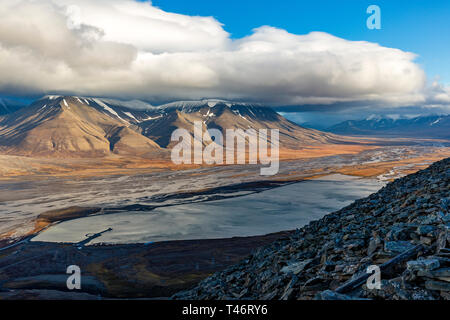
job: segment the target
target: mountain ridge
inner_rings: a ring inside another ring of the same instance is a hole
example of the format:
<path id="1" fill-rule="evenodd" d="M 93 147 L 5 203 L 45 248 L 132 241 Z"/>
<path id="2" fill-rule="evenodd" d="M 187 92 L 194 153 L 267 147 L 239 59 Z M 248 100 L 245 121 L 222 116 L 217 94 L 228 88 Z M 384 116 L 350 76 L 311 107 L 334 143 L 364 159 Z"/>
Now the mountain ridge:
<path id="1" fill-rule="evenodd" d="M 144 153 L 148 150 L 138 150 L 139 146 L 146 145 L 150 148 L 161 149 L 149 139 L 137 134 L 133 130 L 117 131 L 118 128 L 129 127 L 130 123 L 113 110 L 107 110 L 103 113 L 98 110 L 102 106 L 94 100 L 90 101 L 72 97 L 50 97 L 36 101 L 28 107 L 6 116 L 0 122 L 0 146 L 9 154 L 38 155 L 67 155 L 79 157 L 88 156 L 104 156 L 111 152 L 118 153 L 125 152 L 120 148 L 111 149 L 111 145 L 115 145 L 121 140 L 125 139 L 128 143 L 127 149 L 133 149 L 138 153 Z M 116 140 L 114 144 L 111 144 L 111 139 Z M 113 111 L 111 115 L 105 113 Z"/>
<path id="2" fill-rule="evenodd" d="M 270 108 L 252 104 L 232 102 L 216 99 L 206 99 L 198 101 L 181 101 L 155 107 L 144 102 L 133 102 L 142 108 L 130 108 L 130 103 L 110 99 L 49 95 L 37 100 L 27 107 L 6 115 L 0 119 L 0 151 L 9 154 L 49 156 L 91 157 L 106 156 L 112 154 L 125 154 L 139 156 L 151 156 L 156 153 L 168 154 L 167 149 L 171 149 L 176 142 L 171 141 L 171 133 L 177 129 L 186 129 L 194 140 L 193 128 L 195 122 L 201 122 L 204 134 L 208 129 L 218 129 L 223 132 L 227 129 L 240 129 L 244 131 L 248 129 L 280 129 L 280 147 L 294 150 L 309 145 L 331 144 L 346 140 L 336 135 L 302 127 L 288 120 Z"/>
<path id="3" fill-rule="evenodd" d="M 450 115 L 429 115 L 425 116 L 419 116 L 411 118 L 402 118 L 398 119 L 392 118 L 375 117 L 370 117 L 363 120 L 348 120 L 337 124 L 326 129 L 325 131 L 337 134 L 352 135 L 366 135 L 414 137 L 446 138 L 450 138 Z"/>

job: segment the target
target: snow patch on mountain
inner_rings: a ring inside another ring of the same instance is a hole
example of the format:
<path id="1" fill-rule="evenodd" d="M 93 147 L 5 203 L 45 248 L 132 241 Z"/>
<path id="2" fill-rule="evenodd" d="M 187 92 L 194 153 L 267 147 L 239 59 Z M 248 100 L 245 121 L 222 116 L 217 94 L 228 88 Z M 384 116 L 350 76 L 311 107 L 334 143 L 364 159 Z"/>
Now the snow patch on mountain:
<path id="1" fill-rule="evenodd" d="M 124 114 L 133 119 L 139 122 L 138 118 L 137 120 L 136 117 L 130 112 L 124 112 Z"/>
<path id="2" fill-rule="evenodd" d="M 55 100 L 59 98 L 61 98 L 61 96 L 59 95 L 47 95 L 42 98 L 40 99 L 43 100 L 47 99 L 50 100 Z"/>
<path id="3" fill-rule="evenodd" d="M 122 121 L 128 123 L 128 122 L 119 116 L 119 114 L 110 107 L 104 103 L 104 102 L 99 99 L 95 98 L 96 99 L 93 99 L 96 103 L 107 111 L 112 114 L 118 118 Z"/>
<path id="4" fill-rule="evenodd" d="M 239 110 L 235 109 L 231 111 L 233 112 L 233 113 L 239 116 L 245 120 L 247 120 L 246 117 L 242 116 Z"/>
<path id="5" fill-rule="evenodd" d="M 438 118 L 438 119 L 431 123 L 430 125 L 432 126 L 440 122 L 442 118 Z"/>
<path id="6" fill-rule="evenodd" d="M 158 106 L 159 109 L 174 108 L 180 109 L 185 112 L 192 112 L 196 108 L 206 106 L 213 108 L 219 104 L 224 104 L 228 107 L 232 108 L 231 107 L 236 105 L 249 107 L 257 104 L 253 104 L 244 102 L 236 102 L 218 99 L 205 99 L 201 100 L 196 100 L 178 101 L 165 104 Z"/>
<path id="7" fill-rule="evenodd" d="M 146 102 L 139 100 L 135 100 L 125 101 L 113 99 L 103 99 L 105 98 L 101 99 L 103 102 L 108 104 L 114 106 L 122 107 L 135 110 L 141 110 L 145 111 L 146 110 L 154 109 L 156 108 L 152 105 Z"/>
<path id="8" fill-rule="evenodd" d="M 149 121 L 158 119 L 164 116 L 162 115 L 158 115 L 160 116 L 152 117 L 151 116 L 142 120 L 143 121 Z"/>
<path id="9" fill-rule="evenodd" d="M 216 114 L 212 113 L 209 109 L 206 114 L 202 116 L 207 117 L 214 117 L 215 115 Z"/>
<path id="10" fill-rule="evenodd" d="M 111 108 L 99 99 L 93 99 L 96 103 L 102 107 L 107 111 L 116 116 L 119 117 L 118 113 L 116 112 Z"/>

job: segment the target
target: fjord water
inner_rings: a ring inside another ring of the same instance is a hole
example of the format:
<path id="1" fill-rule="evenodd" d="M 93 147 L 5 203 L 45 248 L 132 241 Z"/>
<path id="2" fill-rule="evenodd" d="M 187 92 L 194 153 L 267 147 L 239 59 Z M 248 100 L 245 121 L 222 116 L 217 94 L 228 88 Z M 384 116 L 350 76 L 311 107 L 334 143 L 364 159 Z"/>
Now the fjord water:
<path id="1" fill-rule="evenodd" d="M 340 175 L 331 175 L 314 180 L 309 180 L 255 193 L 245 195 L 228 199 L 161 207 L 145 212 L 132 212 L 126 211 L 113 214 L 87 217 L 61 223 L 54 226 L 35 237 L 32 241 L 67 242 L 78 242 L 86 239 L 86 234 L 99 232 L 112 227 L 112 230 L 93 240 L 88 244 L 101 243 L 143 243 L 174 240 L 226 238 L 238 236 L 252 236 L 299 228 L 311 221 L 319 219 L 328 213 L 341 209 L 357 199 L 368 196 L 383 187 L 384 183 L 374 179 L 363 179 Z"/>

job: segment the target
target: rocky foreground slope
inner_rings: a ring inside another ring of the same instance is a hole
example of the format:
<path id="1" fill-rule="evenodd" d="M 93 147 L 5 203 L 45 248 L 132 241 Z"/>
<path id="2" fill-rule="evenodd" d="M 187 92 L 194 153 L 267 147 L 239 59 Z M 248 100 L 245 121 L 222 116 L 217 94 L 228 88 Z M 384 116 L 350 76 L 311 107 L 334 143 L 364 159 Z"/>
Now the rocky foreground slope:
<path id="1" fill-rule="evenodd" d="M 378 192 L 364 199 L 357 200 L 352 204 L 296 231 L 291 237 L 279 240 L 257 251 L 246 260 L 204 280 L 192 290 L 178 293 L 172 298 L 179 299 L 415 299 L 450 299 L 450 234 L 448 230 L 450 226 L 450 158 L 432 164 L 429 168 L 390 183 Z M 368 276 L 367 267 L 377 265 L 381 270 L 381 289 L 369 289 L 366 284 Z"/>

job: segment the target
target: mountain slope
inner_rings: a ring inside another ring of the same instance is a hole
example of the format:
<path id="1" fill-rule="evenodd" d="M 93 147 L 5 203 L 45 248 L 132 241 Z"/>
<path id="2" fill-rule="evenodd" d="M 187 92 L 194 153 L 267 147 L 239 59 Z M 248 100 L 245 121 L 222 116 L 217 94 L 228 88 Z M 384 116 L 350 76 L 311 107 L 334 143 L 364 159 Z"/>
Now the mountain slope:
<path id="1" fill-rule="evenodd" d="M 294 231 L 290 235 L 256 251 L 245 260 L 204 280 L 193 289 L 174 295 L 176 299 L 198 300 L 247 299 L 251 300 L 330 299 L 354 299 L 430 300 L 449 299 L 450 237 L 448 230 L 450 219 L 450 158 L 432 164 L 429 168 L 396 180 L 370 196 L 356 201 L 350 205 Z M 376 290 L 367 288 L 366 283 L 368 266 L 381 266 L 381 288 Z M 345 286 L 350 280 L 365 276 L 360 282 Z M 385 265 L 390 260 L 390 266 Z"/>
<path id="2" fill-rule="evenodd" d="M 170 136 L 175 129 L 182 128 L 188 130 L 193 137 L 193 128 L 195 120 L 203 123 L 203 131 L 210 129 L 220 129 L 223 133 L 227 129 L 240 129 L 244 130 L 253 129 L 257 130 L 262 129 L 279 129 L 280 133 L 280 148 L 297 149 L 307 145 L 314 145 L 328 143 L 334 143 L 343 139 L 333 134 L 320 132 L 316 130 L 304 128 L 288 120 L 277 113 L 270 108 L 254 105 L 239 103 L 234 103 L 218 100 L 204 100 L 196 101 L 176 102 L 161 106 L 151 111 L 151 119 L 141 122 L 139 125 L 142 129 L 143 134 L 154 140 L 162 147 L 171 147 Z"/>
<path id="3" fill-rule="evenodd" d="M 409 119 L 398 119 L 375 117 L 370 117 L 364 120 L 349 120 L 335 125 L 325 130 L 336 134 L 355 135 L 366 135 L 393 136 L 439 138 L 450 138 L 450 115 L 433 115 L 431 116 L 422 116 Z"/>
<path id="4" fill-rule="evenodd" d="M 0 123 L 0 147 L 8 153 L 31 155 L 51 155 L 85 157 L 103 156 L 112 153 L 147 153 L 151 151 L 160 149 L 156 143 L 128 128 L 133 125 L 119 116 L 112 116 L 107 112 L 101 113 L 99 104 L 73 97 L 47 97 L 37 101 L 27 108 L 6 116 Z"/>
<path id="5" fill-rule="evenodd" d="M 133 130 L 128 127 L 122 127 L 116 127 L 109 131 L 107 135 L 110 145 L 110 150 L 117 154 L 126 155 L 126 154 L 140 156 L 151 155 L 152 152 L 157 152 L 161 149 L 157 143 L 150 139 Z"/>
<path id="6" fill-rule="evenodd" d="M 68 96 L 46 96 L 27 107 L 6 115 L 0 119 L 0 152 L 8 154 L 35 156 L 81 157 L 97 157 L 115 154 L 151 158 L 167 157 L 170 149 L 179 142 L 170 140 L 175 129 L 186 129 L 194 140 L 194 122 L 201 122 L 203 133 L 210 129 L 219 129 L 224 135 L 227 129 L 240 130 L 278 129 L 280 150 L 284 150 L 289 155 L 311 147 L 353 142 L 348 138 L 311 129 L 304 128 L 286 119 L 270 108 L 242 103 L 235 103 L 218 100 L 209 100 L 176 102 L 156 107 L 140 101 L 125 102 L 111 99 L 91 98 Z M 211 138 L 202 141 L 204 145 L 211 143 Z M 269 131 L 269 143 L 272 138 Z"/>

